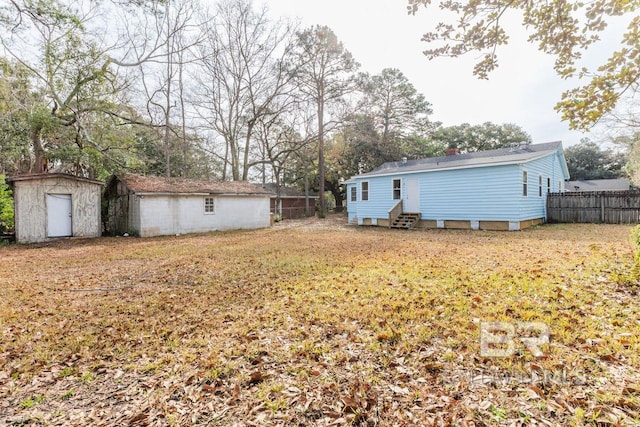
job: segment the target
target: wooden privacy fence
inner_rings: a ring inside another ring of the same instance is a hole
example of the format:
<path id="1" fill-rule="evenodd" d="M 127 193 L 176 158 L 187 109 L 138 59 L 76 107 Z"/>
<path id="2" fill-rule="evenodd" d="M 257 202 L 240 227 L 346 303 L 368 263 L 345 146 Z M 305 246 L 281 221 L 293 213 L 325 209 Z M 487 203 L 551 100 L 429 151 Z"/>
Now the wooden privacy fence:
<path id="1" fill-rule="evenodd" d="M 585 192 L 551 193 L 547 195 L 547 221 L 559 223 L 597 223 L 620 224 L 635 224 L 640 222 L 640 191 L 612 191 L 610 192 Z"/>

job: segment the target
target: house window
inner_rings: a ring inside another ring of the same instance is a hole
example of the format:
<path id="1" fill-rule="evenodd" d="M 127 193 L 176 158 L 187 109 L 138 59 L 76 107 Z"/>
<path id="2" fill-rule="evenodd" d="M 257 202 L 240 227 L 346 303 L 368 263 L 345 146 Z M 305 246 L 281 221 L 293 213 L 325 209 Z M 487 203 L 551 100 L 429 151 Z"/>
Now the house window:
<path id="1" fill-rule="evenodd" d="M 392 185 L 393 189 L 392 194 L 393 200 L 400 200 L 401 198 L 401 179 L 393 179 L 393 183 Z"/>
<path id="2" fill-rule="evenodd" d="M 350 188 L 350 201 L 352 202 L 356 202 L 357 200 L 357 190 L 355 186 L 354 186 Z"/>
<path id="3" fill-rule="evenodd" d="M 543 195 L 543 176 L 541 175 L 539 175 L 539 197 L 542 197 Z"/>
<path id="4" fill-rule="evenodd" d="M 551 178 L 549 177 L 547 177 L 547 193 L 551 193 Z"/>
<path id="5" fill-rule="evenodd" d="M 523 178 L 523 196 L 528 196 L 528 175 L 527 171 L 523 171 L 522 180 Z"/>
<path id="6" fill-rule="evenodd" d="M 205 197 L 204 200 L 204 213 L 207 214 L 215 214 L 215 202 L 213 197 Z"/>
<path id="7" fill-rule="evenodd" d="M 367 181 L 361 183 L 361 200 L 364 201 L 368 201 L 369 199 L 369 182 L 365 182 Z"/>

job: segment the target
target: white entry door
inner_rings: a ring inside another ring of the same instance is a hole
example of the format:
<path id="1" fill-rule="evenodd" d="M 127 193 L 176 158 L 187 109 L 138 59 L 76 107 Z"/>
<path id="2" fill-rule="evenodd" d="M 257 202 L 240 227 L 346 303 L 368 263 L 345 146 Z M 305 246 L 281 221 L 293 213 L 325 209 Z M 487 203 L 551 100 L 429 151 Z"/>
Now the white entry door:
<path id="1" fill-rule="evenodd" d="M 406 178 L 405 183 L 405 197 L 403 207 L 404 212 L 411 213 L 420 213 L 420 193 L 419 178 Z"/>
<path id="2" fill-rule="evenodd" d="M 72 200 L 70 194 L 46 194 L 47 218 L 47 237 L 65 237 L 72 236 Z"/>

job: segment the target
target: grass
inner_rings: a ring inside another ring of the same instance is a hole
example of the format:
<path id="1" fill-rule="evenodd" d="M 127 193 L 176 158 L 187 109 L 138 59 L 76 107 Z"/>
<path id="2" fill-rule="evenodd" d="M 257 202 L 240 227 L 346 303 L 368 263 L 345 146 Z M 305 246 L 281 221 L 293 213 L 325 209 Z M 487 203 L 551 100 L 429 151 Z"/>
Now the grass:
<path id="1" fill-rule="evenodd" d="M 7 301 L 0 312 L 0 410 L 11 420 L 38 419 L 53 424 L 103 423 L 110 425 L 172 422 L 176 424 L 225 425 L 235 421 L 265 425 L 323 425 L 339 421 L 359 425 L 419 424 L 424 425 L 506 425 L 546 421 L 554 425 L 600 425 L 605 422 L 629 425 L 640 422 L 640 317 L 635 284 L 619 280 L 634 266 L 628 226 L 550 225 L 519 232 L 424 231 L 410 232 L 344 226 L 334 217 L 291 227 L 286 220 L 272 229 L 147 239 L 108 238 L 0 248 L 0 300 Z M 535 358 L 515 336 L 516 353 L 508 358 L 480 357 L 480 326 L 481 322 L 544 322 L 551 331 L 550 343 L 542 346 L 544 357 Z M 36 404 L 26 405 L 34 396 L 47 396 Z"/>

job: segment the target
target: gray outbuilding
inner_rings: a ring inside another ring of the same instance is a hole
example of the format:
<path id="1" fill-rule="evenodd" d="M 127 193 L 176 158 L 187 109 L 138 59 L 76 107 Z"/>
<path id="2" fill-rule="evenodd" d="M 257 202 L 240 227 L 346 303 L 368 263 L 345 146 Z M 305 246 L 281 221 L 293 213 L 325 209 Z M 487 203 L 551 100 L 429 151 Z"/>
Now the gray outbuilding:
<path id="1" fill-rule="evenodd" d="M 101 181 L 60 173 L 42 173 L 14 176 L 6 180 L 13 187 L 14 200 L 16 241 L 20 243 L 30 243 L 46 241 L 52 239 L 70 237 L 99 237 L 102 231 L 101 218 L 101 196 L 103 185 Z"/>

